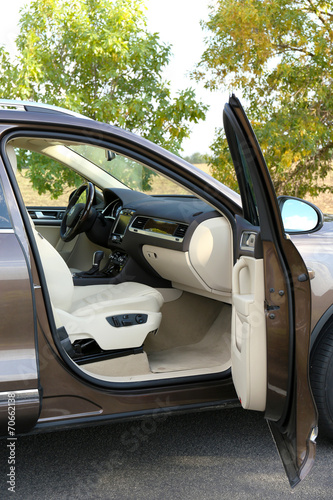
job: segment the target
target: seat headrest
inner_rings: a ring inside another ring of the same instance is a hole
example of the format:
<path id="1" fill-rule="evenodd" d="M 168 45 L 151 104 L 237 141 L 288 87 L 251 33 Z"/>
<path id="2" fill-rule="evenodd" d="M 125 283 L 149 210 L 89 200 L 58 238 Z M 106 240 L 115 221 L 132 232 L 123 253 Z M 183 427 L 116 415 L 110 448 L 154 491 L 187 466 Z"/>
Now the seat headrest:
<path id="1" fill-rule="evenodd" d="M 6 147 L 6 152 L 11 164 L 13 170 L 15 175 L 16 175 L 17 171 L 17 159 L 16 154 L 14 148 L 11 144 L 7 144 Z"/>

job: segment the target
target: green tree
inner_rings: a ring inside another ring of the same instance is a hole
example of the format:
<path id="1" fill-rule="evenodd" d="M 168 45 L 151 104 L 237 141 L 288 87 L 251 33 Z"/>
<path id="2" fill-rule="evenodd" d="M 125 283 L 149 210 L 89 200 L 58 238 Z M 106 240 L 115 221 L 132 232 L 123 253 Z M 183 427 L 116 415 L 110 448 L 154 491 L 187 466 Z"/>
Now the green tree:
<path id="1" fill-rule="evenodd" d="M 227 88 L 242 96 L 271 173 L 277 192 L 303 196 L 307 193 L 314 196 L 323 191 L 332 189 L 323 183 L 331 167 L 333 142 L 333 1 L 315 0 L 220 0 L 211 8 L 209 19 L 204 25 L 210 35 L 207 40 L 207 46 L 195 73 L 196 78 L 205 79 L 207 88 Z M 216 177 L 234 187 L 236 182 L 226 149 L 224 134 L 219 130 L 215 138 L 210 159 Z"/>
<path id="2" fill-rule="evenodd" d="M 201 164 L 206 163 L 206 155 L 204 155 L 198 152 L 196 152 L 189 156 L 185 156 L 184 159 L 189 162 L 193 164 Z"/>
<path id="3" fill-rule="evenodd" d="M 100 121 L 108 122 L 133 131 L 178 154 L 183 140 L 190 135 L 190 124 L 205 118 L 206 106 L 197 101 L 194 90 L 189 88 L 172 97 L 169 83 L 162 78 L 162 73 L 170 58 L 171 47 L 162 43 L 157 33 L 150 33 L 147 29 L 143 0 L 35 0 L 21 12 L 20 33 L 16 41 L 18 55 L 12 60 L 4 48 L 0 48 L 0 97 L 27 99 L 65 107 Z"/>

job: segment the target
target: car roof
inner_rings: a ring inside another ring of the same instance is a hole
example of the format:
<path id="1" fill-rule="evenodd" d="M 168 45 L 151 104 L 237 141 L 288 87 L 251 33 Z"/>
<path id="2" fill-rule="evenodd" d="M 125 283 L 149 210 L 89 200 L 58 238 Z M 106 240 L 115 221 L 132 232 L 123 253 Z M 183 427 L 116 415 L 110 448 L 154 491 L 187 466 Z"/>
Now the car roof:
<path id="1" fill-rule="evenodd" d="M 70 115 L 75 117 L 82 118 L 90 120 L 91 119 L 83 115 L 64 108 L 52 105 L 42 103 L 38 103 L 31 101 L 26 101 L 6 99 L 0 99 L 0 111 L 4 110 L 8 111 L 9 110 L 31 112 L 53 113 Z"/>
<path id="2" fill-rule="evenodd" d="M 75 127 L 86 132 L 101 133 L 106 133 L 116 138 L 118 142 L 130 144 L 141 147 L 147 152 L 154 153 L 161 157 L 161 156 L 184 169 L 192 172 L 196 171 L 197 176 L 206 178 L 208 175 L 197 167 L 189 163 L 180 157 L 166 150 L 160 146 L 128 130 L 120 128 L 114 125 L 97 121 L 80 114 L 61 107 L 31 101 L 27 101 L 4 99 L 0 99 L 0 123 L 25 124 L 49 124 L 53 126 L 66 126 Z M 236 213 L 242 213 L 242 205 L 240 195 L 221 183 L 215 179 L 209 176 L 210 180 L 210 184 L 215 185 L 221 192 L 221 185 L 223 193 L 231 203 L 230 209 Z"/>

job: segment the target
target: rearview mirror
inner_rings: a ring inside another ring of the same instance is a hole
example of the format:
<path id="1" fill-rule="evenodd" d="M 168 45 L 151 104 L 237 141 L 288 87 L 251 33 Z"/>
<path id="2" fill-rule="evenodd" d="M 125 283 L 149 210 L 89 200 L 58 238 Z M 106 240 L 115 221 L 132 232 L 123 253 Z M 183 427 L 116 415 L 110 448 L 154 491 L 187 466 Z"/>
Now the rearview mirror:
<path id="1" fill-rule="evenodd" d="M 278 200 L 285 231 L 288 233 L 304 233 L 316 231 L 322 227 L 324 218 L 320 209 L 311 203 L 301 199 L 292 197 L 280 196 Z"/>

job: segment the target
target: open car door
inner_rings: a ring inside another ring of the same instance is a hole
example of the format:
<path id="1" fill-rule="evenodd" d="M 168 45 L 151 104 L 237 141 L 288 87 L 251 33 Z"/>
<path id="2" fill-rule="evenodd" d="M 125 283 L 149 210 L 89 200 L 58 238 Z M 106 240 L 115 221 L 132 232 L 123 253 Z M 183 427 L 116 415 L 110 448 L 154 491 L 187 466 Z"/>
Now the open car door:
<path id="1" fill-rule="evenodd" d="M 313 465 L 315 454 L 315 440 L 317 433 L 317 413 L 310 387 L 308 374 L 311 313 L 311 293 L 308 271 L 300 255 L 284 230 L 276 196 L 266 164 L 251 126 L 238 99 L 233 95 L 225 106 L 223 115 L 225 132 L 238 179 L 245 217 L 238 220 L 237 260 L 233 270 L 232 364 L 232 374 L 235 387 L 242 405 L 246 409 L 264 411 L 292 487 L 305 477 Z"/>

